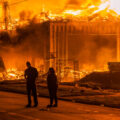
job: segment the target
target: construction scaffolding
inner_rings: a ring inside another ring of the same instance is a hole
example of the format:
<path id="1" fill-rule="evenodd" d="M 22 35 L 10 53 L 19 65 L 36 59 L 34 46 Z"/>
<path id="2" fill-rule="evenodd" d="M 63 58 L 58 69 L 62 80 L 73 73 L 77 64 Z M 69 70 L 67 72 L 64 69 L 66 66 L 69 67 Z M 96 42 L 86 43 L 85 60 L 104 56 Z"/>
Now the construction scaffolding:
<path id="1" fill-rule="evenodd" d="M 49 21 L 50 29 L 50 67 L 54 67 L 56 71 L 60 74 L 61 70 L 69 66 L 69 60 L 71 59 L 69 55 L 70 55 L 69 50 L 69 42 L 71 42 L 71 39 L 77 40 L 76 39 L 81 40 L 80 33 L 87 34 L 90 36 L 98 35 L 102 36 L 116 36 L 116 52 L 117 50 L 116 57 L 117 55 L 116 61 L 120 61 L 120 33 L 119 29 L 120 27 L 120 23 L 113 22 L 109 21 L 99 21 L 95 22 L 81 21 L 73 22 L 75 21 L 68 21 L 62 20 L 64 21 Z M 76 60 L 72 59 L 73 62 Z"/>

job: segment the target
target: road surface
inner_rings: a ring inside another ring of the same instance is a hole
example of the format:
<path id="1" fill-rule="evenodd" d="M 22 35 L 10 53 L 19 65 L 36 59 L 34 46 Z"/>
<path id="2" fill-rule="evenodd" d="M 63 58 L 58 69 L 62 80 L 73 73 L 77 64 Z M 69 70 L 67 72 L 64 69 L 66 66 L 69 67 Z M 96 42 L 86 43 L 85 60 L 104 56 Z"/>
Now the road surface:
<path id="1" fill-rule="evenodd" d="M 57 108 L 52 108 L 48 110 L 47 111 L 45 106 L 49 103 L 49 99 L 45 98 L 39 98 L 39 106 L 36 108 L 25 108 L 25 106 L 27 103 L 27 96 L 25 95 L 12 93 L 4 92 L 0 92 L 0 120 L 120 120 L 120 109 L 104 107 L 100 106 L 90 105 L 75 103 L 63 101 L 59 101 L 59 107 Z"/>

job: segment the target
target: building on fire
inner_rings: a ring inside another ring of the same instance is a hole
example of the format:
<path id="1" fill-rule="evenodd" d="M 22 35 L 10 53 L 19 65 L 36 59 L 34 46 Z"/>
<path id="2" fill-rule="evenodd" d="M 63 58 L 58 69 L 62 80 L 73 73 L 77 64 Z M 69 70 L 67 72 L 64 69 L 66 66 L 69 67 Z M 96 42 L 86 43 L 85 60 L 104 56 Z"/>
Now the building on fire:
<path id="1" fill-rule="evenodd" d="M 110 61 L 116 61 L 120 59 L 119 54 L 120 47 L 119 46 L 120 36 L 119 32 L 120 24 L 116 24 L 116 22 L 109 21 L 105 20 L 99 21 L 90 21 L 92 22 L 84 21 L 63 20 L 59 20 L 61 21 L 50 21 L 48 22 L 49 30 L 49 41 L 48 43 L 50 44 L 48 48 L 45 59 L 46 59 L 47 63 L 46 65 L 48 70 L 48 67 L 54 67 L 58 73 L 62 73 L 60 72 L 70 68 L 76 71 L 78 71 L 86 69 L 91 70 L 91 71 L 96 69 L 99 70 L 106 70 L 107 68 L 105 65 Z M 76 66 L 80 66 L 76 68 L 73 67 Z"/>

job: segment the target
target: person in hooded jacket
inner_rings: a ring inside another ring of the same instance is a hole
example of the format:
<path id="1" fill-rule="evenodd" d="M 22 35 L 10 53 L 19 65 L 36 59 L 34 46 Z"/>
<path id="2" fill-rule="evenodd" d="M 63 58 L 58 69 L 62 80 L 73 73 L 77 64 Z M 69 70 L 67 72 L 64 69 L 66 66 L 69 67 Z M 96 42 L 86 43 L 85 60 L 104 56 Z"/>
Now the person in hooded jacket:
<path id="1" fill-rule="evenodd" d="M 58 105 L 57 92 L 58 86 L 57 77 L 55 73 L 55 70 L 53 68 L 49 68 L 47 79 L 47 83 L 49 94 L 50 100 L 50 104 L 46 107 L 57 107 Z M 55 103 L 53 106 L 53 101 L 55 101 Z"/>

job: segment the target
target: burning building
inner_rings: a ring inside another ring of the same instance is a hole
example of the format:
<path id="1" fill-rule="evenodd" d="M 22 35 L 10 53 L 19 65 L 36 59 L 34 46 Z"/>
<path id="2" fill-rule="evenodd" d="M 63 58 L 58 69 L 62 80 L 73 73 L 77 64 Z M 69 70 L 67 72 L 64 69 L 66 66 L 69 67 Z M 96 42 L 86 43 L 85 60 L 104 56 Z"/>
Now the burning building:
<path id="1" fill-rule="evenodd" d="M 14 38 L 17 42 L 17 46 L 19 50 L 15 48 L 15 53 L 17 50 L 17 55 L 20 54 L 19 59 L 21 55 L 27 59 L 21 59 L 22 63 L 21 64 L 22 68 L 24 68 L 23 61 L 29 60 L 38 68 L 40 68 L 40 63 L 41 59 L 43 61 L 41 65 L 44 66 L 44 72 L 47 72 L 48 68 L 52 66 L 56 69 L 58 74 L 64 73 L 59 76 L 65 76 L 65 72 L 69 70 L 69 72 L 74 73 L 74 71 L 78 72 L 83 71 L 103 70 L 107 70 L 107 62 L 112 61 L 119 61 L 120 57 L 119 48 L 120 50 L 120 24 L 119 9 L 116 10 L 113 4 L 112 0 L 106 1 L 108 0 L 99 0 L 98 2 L 94 2 L 91 0 L 86 1 L 82 3 L 76 0 L 75 2 L 69 0 L 66 5 L 64 9 L 57 13 L 47 12 L 44 11 L 40 14 L 28 21 L 27 25 L 23 24 L 22 28 L 15 30 L 16 34 Z M 18 20 L 17 26 L 20 26 L 20 21 Z M 18 67 L 19 63 L 16 62 Z M 79 4 L 79 8 L 77 4 Z"/>
<path id="2" fill-rule="evenodd" d="M 56 68 L 56 70 L 61 71 L 60 69 L 64 69 L 65 67 L 69 67 L 71 63 L 73 64 L 75 60 L 79 61 L 80 66 L 79 66 L 81 71 L 86 69 L 86 70 L 90 71 L 97 70 L 107 70 L 107 67 L 104 67 L 106 66 L 108 61 L 116 61 L 117 59 L 117 53 L 118 55 L 118 60 L 119 58 L 119 47 L 117 46 L 119 43 L 119 32 L 117 28 L 116 30 L 116 23 L 105 21 L 90 22 L 86 21 L 69 21 L 66 20 L 62 21 L 51 21 L 49 22 L 50 26 L 50 66 L 52 66 Z M 119 28 L 119 24 L 117 27 Z"/>

